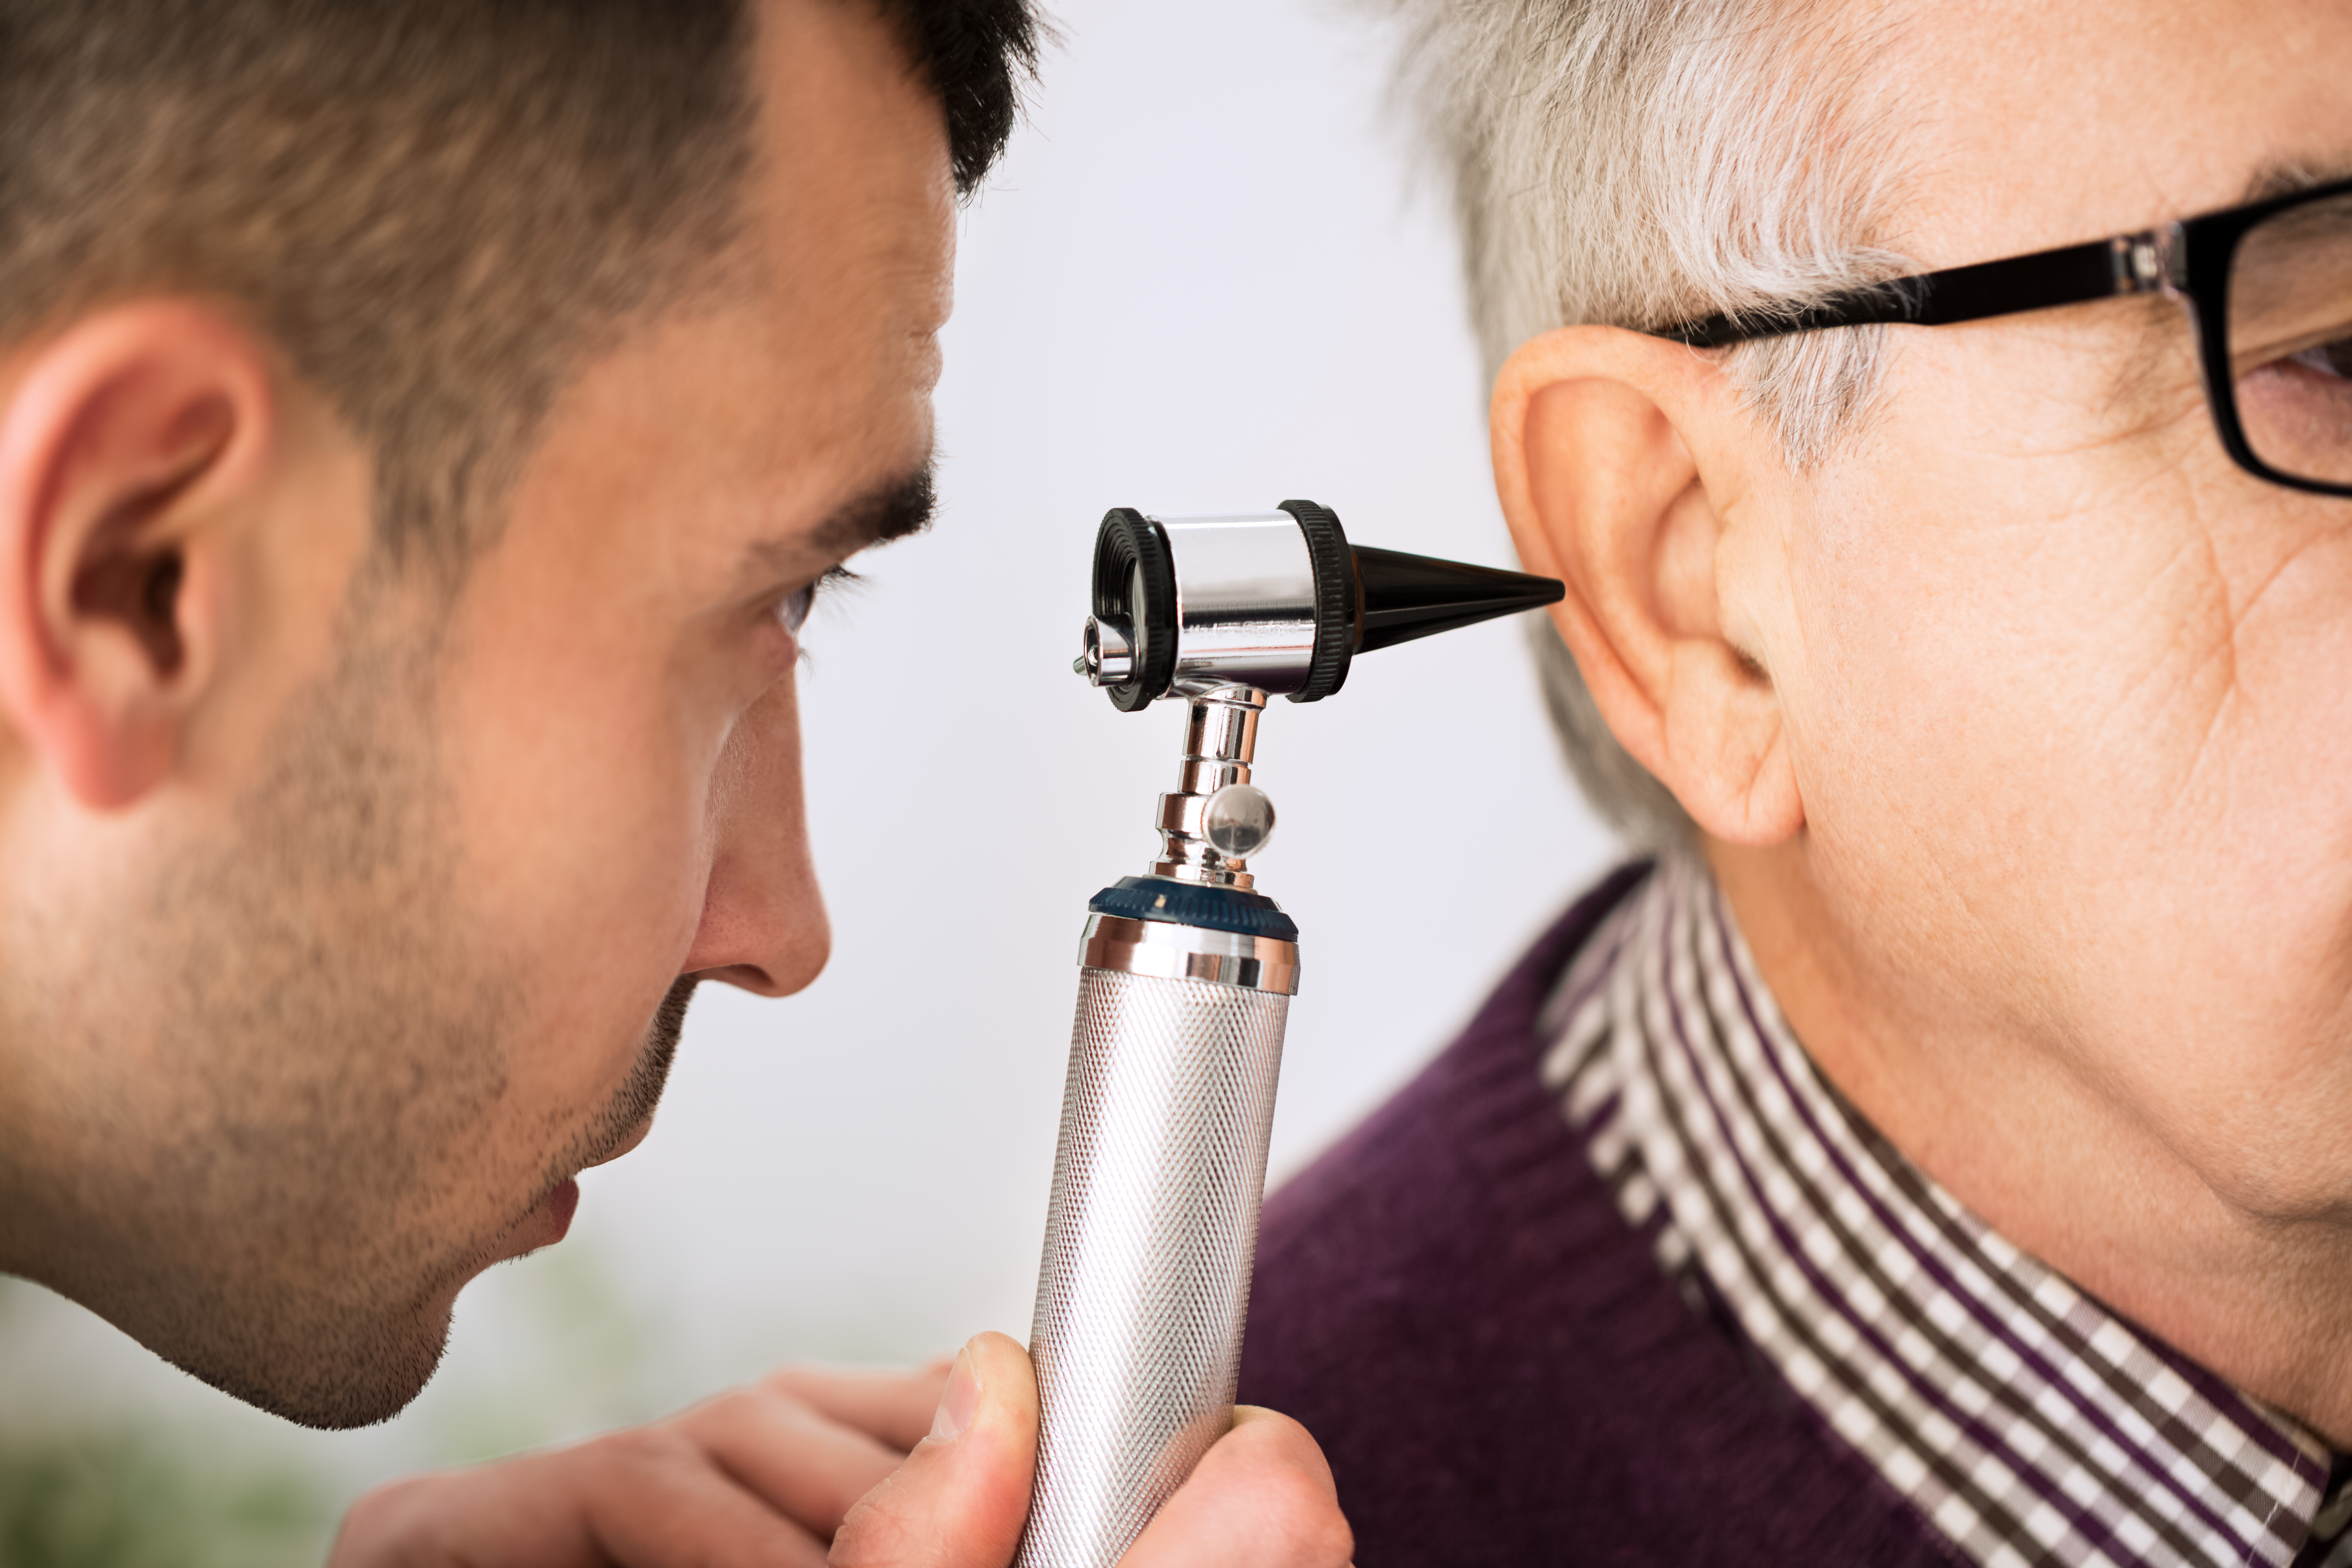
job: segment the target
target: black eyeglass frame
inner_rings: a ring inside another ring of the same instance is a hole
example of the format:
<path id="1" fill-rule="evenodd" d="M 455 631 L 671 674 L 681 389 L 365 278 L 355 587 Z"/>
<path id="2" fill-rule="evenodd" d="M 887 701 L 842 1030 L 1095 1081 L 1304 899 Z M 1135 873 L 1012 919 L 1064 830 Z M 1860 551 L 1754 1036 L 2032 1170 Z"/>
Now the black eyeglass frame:
<path id="1" fill-rule="evenodd" d="M 2284 210 L 2352 194 L 2352 179 L 2085 243 L 1901 278 L 1846 291 L 1773 317 L 1717 315 L 1660 330 L 1656 334 L 1702 349 L 1854 324 L 1948 325 L 2119 296 L 2159 293 L 2184 300 L 2196 326 L 2207 404 L 2224 449 L 2242 468 L 2263 479 L 2305 492 L 2352 497 L 2352 487 L 2278 471 L 2252 451 L 2240 422 L 2229 358 L 2227 312 L 2229 275 L 2240 241 L 2253 226 Z"/>

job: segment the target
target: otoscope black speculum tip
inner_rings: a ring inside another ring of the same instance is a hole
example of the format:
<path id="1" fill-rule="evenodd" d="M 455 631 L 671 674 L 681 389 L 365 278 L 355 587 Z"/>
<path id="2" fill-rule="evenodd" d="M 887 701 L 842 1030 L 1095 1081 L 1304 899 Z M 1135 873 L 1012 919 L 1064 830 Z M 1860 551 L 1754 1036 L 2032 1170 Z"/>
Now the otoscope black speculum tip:
<path id="1" fill-rule="evenodd" d="M 1105 514 L 1093 557 L 1092 609 L 1076 669 L 1128 711 L 1160 699 L 1237 687 L 1304 702 L 1340 690 L 1355 655 L 1559 601 L 1565 587 L 1553 579 L 1350 544 L 1335 512 L 1310 500 L 1293 500 L 1266 513 L 1158 519 L 1123 507 Z"/>

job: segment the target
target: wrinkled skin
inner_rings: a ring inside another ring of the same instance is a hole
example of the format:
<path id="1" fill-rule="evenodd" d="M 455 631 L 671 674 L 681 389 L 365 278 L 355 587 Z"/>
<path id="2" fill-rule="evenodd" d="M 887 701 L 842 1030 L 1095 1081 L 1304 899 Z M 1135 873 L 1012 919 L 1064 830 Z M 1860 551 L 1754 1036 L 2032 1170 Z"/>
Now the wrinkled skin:
<path id="1" fill-rule="evenodd" d="M 2269 486 L 2228 461 L 2203 405 L 2185 312 L 2162 299 L 2105 301 L 1951 328 L 1894 328 L 1882 395 L 1819 470 L 1793 475 L 1716 357 L 1608 329 L 1573 328 L 1526 345 L 1499 381 L 1494 412 L 1498 480 L 1524 554 L 1572 582 L 1558 618 L 1615 731 L 1689 808 L 1767 978 L 1817 1061 L 1895 1142 L 1998 1228 L 2189 1353 L 2346 1446 L 2352 1443 L 2352 503 Z M 1900 116 L 1906 167 L 1893 243 L 1928 269 L 2084 240 L 2247 201 L 2278 173 L 2352 170 L 2352 13 L 2322 0 L 2224 8 L 2149 0 L 2098 10 L 1987 3 L 1876 8 L 1878 103 Z M 2339 409 L 2348 389 L 2323 375 L 2292 393 Z"/>

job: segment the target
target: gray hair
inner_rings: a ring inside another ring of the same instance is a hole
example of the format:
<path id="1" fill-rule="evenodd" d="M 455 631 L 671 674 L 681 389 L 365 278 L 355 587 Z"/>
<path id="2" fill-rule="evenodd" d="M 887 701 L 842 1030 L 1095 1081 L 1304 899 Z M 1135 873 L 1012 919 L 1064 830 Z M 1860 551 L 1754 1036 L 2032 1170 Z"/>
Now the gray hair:
<path id="1" fill-rule="evenodd" d="M 1890 121 L 1873 85 L 1875 40 L 1835 23 L 1824 0 L 1376 0 L 1404 29 L 1401 84 L 1451 185 L 1488 385 L 1518 344 L 1564 324 L 1601 323 L 1647 331 L 1717 312 L 1764 316 L 1909 269 L 1904 258 L 1879 246 L 1898 183 Z M 1749 406 L 1776 433 L 1792 468 L 1811 468 L 1864 409 L 1880 376 L 1884 330 L 1857 329 L 1765 341 L 1729 351 L 1726 363 Z M 1549 706 L 1578 782 L 1602 816 L 1636 842 L 1673 841 L 1693 831 L 1678 802 L 1612 736 L 1568 650 L 1547 618 L 1534 637 Z"/>

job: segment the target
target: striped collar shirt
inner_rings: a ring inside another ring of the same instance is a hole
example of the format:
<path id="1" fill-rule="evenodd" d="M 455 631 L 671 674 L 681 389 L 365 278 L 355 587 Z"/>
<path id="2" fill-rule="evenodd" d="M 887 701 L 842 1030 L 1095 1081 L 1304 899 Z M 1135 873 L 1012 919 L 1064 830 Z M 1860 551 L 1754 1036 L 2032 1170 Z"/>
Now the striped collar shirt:
<path id="1" fill-rule="evenodd" d="M 1975 1564 L 2271 1564 L 2280 1568 L 2352 1568 L 2352 1477 L 2316 1438 L 2117 1316 L 1989 1227 L 1880 1136 L 1816 1070 L 1778 1011 L 1709 873 L 1694 855 L 1667 856 L 1588 942 L 1547 1007 L 1545 1074 L 1623 1214 L 1695 1310 L 1723 1321 L 1793 1394 Z"/>

